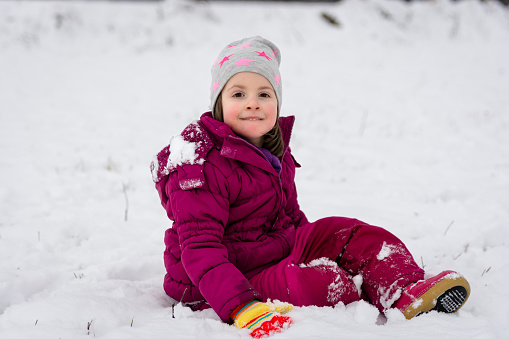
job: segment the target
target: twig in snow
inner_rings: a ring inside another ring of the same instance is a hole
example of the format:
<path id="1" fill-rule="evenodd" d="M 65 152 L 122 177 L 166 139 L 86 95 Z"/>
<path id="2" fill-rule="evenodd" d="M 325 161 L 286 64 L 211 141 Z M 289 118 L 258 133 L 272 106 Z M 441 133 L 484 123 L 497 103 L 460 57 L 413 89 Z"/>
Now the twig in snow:
<path id="1" fill-rule="evenodd" d="M 36 326 L 38 322 L 38 318 L 35 323 L 35 327 Z"/>
<path id="2" fill-rule="evenodd" d="M 422 268 L 424 271 L 425 266 L 423 262 L 423 258 L 421 255 L 421 262 Z"/>
<path id="3" fill-rule="evenodd" d="M 93 318 L 91 321 L 87 322 L 87 335 L 90 335 L 90 330 L 93 320 Z"/>
<path id="4" fill-rule="evenodd" d="M 459 258 L 463 253 L 467 253 L 469 247 L 469 243 L 465 245 L 463 252 L 459 253 L 456 257 L 453 257 L 453 260 L 455 260 Z"/>
<path id="5" fill-rule="evenodd" d="M 448 231 L 454 223 L 454 220 L 452 220 L 446 229 L 444 233 L 444 237 Z"/>
<path id="6" fill-rule="evenodd" d="M 471 244 L 467 243 L 464 248 L 464 253 L 466 253 L 468 251 L 469 247 L 469 245 Z"/>
<path id="7" fill-rule="evenodd" d="M 484 274 L 490 271 L 491 267 L 487 268 L 489 269 L 484 269 L 483 273 L 482 273 L 481 277 L 485 275 Z"/>
<path id="8" fill-rule="evenodd" d="M 392 20 L 394 19 L 391 13 L 384 9 L 380 7 L 381 8 L 378 8 L 380 14 L 383 18 L 388 20 Z"/>
<path id="9" fill-rule="evenodd" d="M 129 326 L 133 327 L 134 315 L 131 322 L 131 325 Z"/>
<path id="10" fill-rule="evenodd" d="M 186 287 L 183 293 L 179 302 L 182 303 L 183 297 L 184 299 L 185 294 L 187 291 L 187 287 Z"/>
<path id="11" fill-rule="evenodd" d="M 186 287 L 183 293 L 179 302 L 180 303 L 182 303 L 183 297 L 184 299 L 185 294 L 187 291 L 187 287 Z M 175 304 L 172 304 L 172 318 L 175 318 L 174 314 L 174 310 Z"/>
<path id="12" fill-rule="evenodd" d="M 124 182 L 123 185 L 123 189 L 126 205 L 125 209 L 125 213 L 124 217 L 126 223 L 128 219 L 129 204 L 127 192 L 127 186 Z"/>
<path id="13" fill-rule="evenodd" d="M 332 25 L 335 26 L 340 27 L 341 25 L 339 21 L 333 16 L 332 15 L 325 12 L 322 12 L 321 14 L 322 18 Z"/>

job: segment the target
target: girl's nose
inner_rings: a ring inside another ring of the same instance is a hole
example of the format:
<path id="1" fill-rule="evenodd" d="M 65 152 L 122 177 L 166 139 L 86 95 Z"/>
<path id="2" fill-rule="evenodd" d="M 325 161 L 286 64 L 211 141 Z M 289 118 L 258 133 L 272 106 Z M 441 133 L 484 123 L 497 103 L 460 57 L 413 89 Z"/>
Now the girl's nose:
<path id="1" fill-rule="evenodd" d="M 246 109 L 249 110 L 256 110 L 260 109 L 260 106 L 258 100 L 255 98 L 250 98 L 247 103 L 246 105 Z"/>

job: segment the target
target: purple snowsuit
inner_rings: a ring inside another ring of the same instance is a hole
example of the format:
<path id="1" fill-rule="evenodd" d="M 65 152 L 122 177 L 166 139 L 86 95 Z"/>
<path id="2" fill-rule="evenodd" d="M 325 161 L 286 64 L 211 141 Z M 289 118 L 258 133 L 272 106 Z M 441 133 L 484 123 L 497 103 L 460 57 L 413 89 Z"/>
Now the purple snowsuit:
<path id="1" fill-rule="evenodd" d="M 280 123 L 285 147 L 279 174 L 256 147 L 234 134 L 228 125 L 217 121 L 208 112 L 203 114 L 199 121 L 190 125 L 158 154 L 152 165 L 152 173 L 162 204 L 174 225 L 166 231 L 164 260 L 167 273 L 164 280 L 164 291 L 174 299 L 189 303 L 207 301 L 223 321 L 228 322 L 231 313 L 238 305 L 254 299 L 265 300 L 269 298 L 289 302 L 297 306 L 331 306 L 341 302 L 347 303 L 366 298 L 382 310 L 389 307 L 400 288 L 423 278 L 423 273 L 401 241 L 385 230 L 354 219 L 331 217 L 310 224 L 298 204 L 294 178 L 297 165 L 288 146 L 295 117 L 280 117 Z"/>

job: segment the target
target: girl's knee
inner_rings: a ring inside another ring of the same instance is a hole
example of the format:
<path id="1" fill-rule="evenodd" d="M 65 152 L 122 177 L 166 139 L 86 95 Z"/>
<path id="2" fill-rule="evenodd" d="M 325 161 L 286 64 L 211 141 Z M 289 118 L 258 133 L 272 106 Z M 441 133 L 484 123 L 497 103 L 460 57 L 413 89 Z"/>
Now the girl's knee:
<path id="1" fill-rule="evenodd" d="M 340 279 L 337 279 L 328 286 L 328 301 L 334 305 L 340 302 L 347 304 L 360 300 L 361 298 L 360 286 L 357 286 L 353 279 L 349 275 Z"/>
<path id="2" fill-rule="evenodd" d="M 355 283 L 350 275 L 345 271 L 336 266 L 316 266 L 314 267 L 308 267 L 300 268 L 300 272 L 298 272 L 289 284 L 289 291 L 291 302 L 296 306 L 333 306 L 340 302 L 347 304 L 355 301 L 360 300 L 359 293 Z"/>

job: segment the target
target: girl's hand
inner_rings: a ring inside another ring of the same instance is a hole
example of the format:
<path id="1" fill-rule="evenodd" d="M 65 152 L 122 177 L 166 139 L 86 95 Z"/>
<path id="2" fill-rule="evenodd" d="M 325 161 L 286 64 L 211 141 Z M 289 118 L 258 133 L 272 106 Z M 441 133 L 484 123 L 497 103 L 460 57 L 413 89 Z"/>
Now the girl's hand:
<path id="1" fill-rule="evenodd" d="M 281 332 L 282 329 L 286 329 L 292 322 L 292 318 L 279 314 L 288 312 L 293 309 L 293 305 L 286 303 L 277 304 L 269 303 L 263 303 L 255 300 L 241 305 L 233 311 L 231 317 L 236 327 L 252 329 L 251 336 L 254 338 L 261 338 L 272 334 Z"/>

